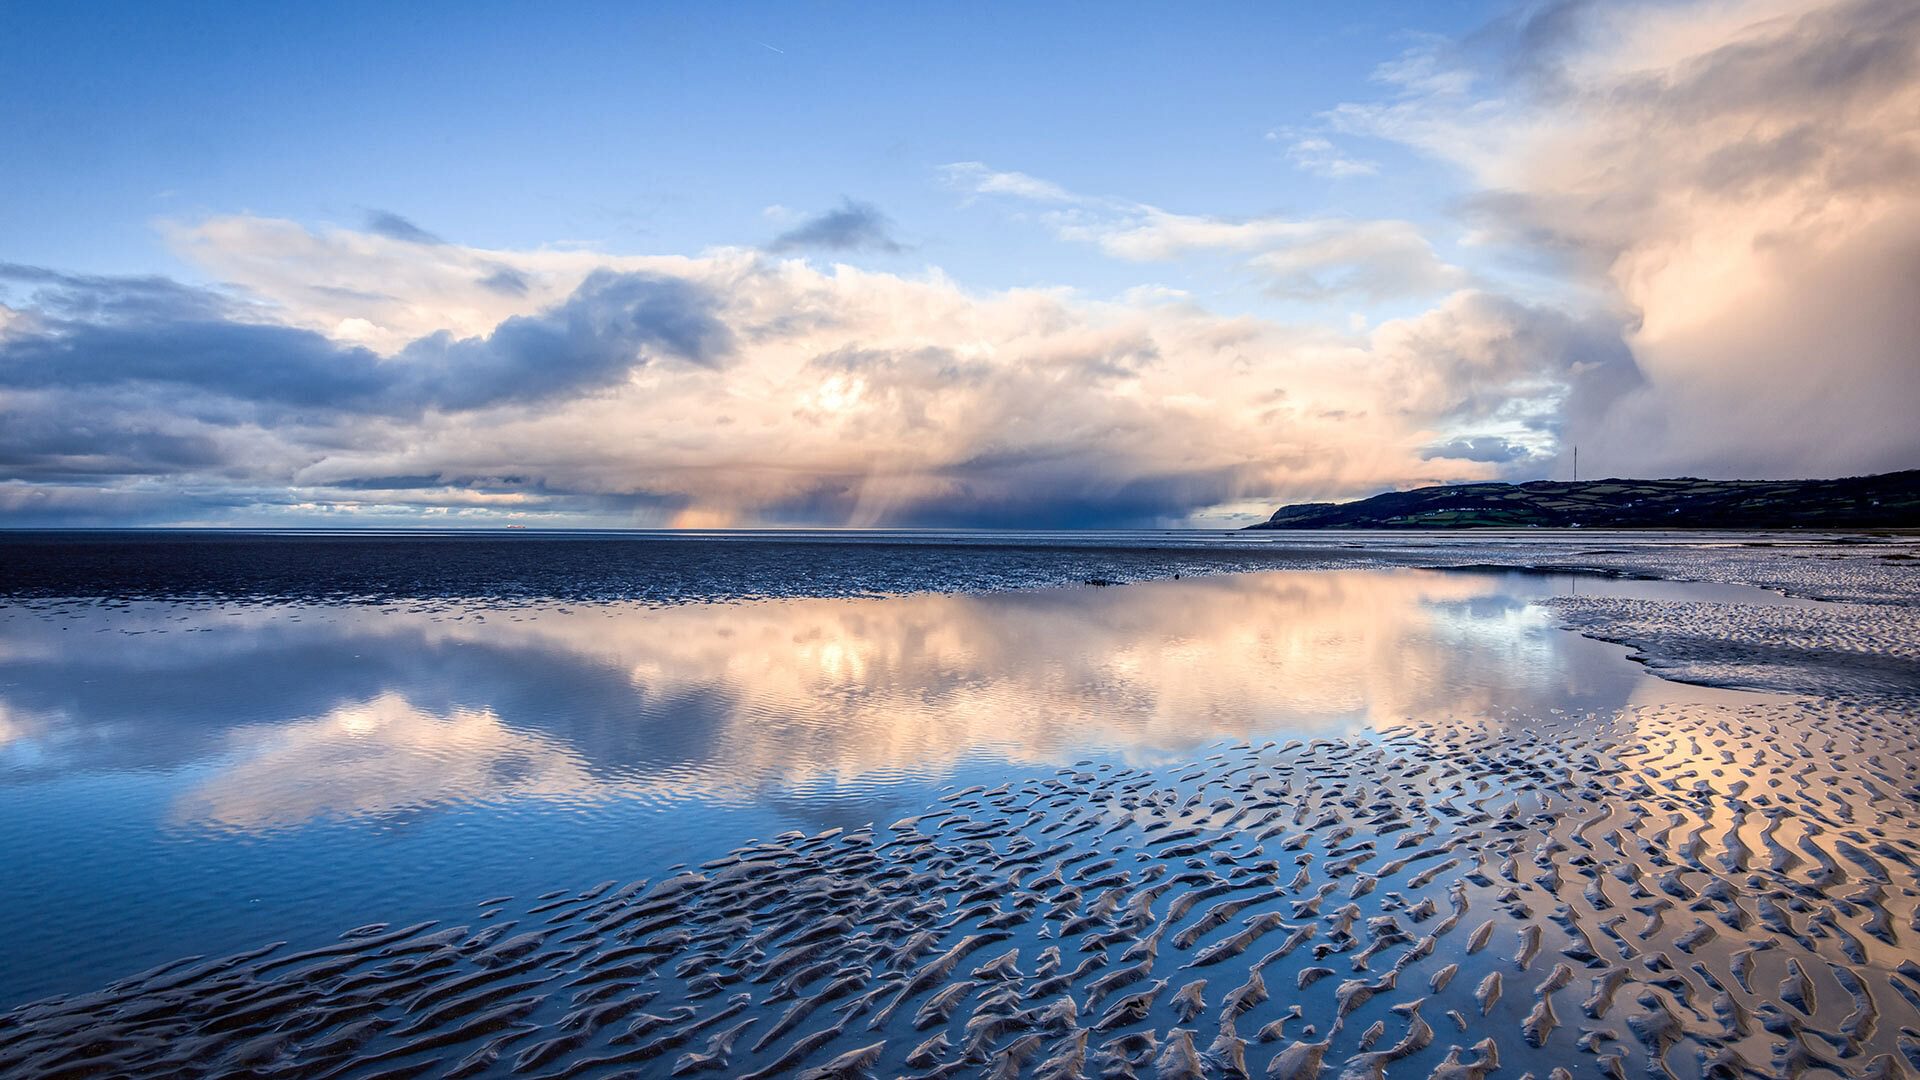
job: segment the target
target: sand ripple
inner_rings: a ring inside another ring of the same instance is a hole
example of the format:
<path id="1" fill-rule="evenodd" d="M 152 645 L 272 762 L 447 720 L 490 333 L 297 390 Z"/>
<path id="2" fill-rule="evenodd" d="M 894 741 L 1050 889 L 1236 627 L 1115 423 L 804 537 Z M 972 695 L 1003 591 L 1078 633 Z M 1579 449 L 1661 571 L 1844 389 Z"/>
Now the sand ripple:
<path id="1" fill-rule="evenodd" d="M 1712 685 L 1735 686 L 1843 698 L 1920 699 L 1920 607 L 1836 602 L 1816 608 L 1724 603 L 1697 603 L 1597 597 L 1560 597 L 1549 602 L 1565 625 L 1591 637 L 1632 645 L 1649 666 L 1669 677 Z"/>
<path id="2" fill-rule="evenodd" d="M 1560 1065 L 1613 1074 L 1899 1075 L 1920 1063 L 1918 767 L 1907 715 L 1845 702 L 1792 702 L 1744 707 L 1648 707 L 1613 718 L 1409 727 L 1376 738 L 1234 746 L 1187 767 L 1158 771 L 1093 764 L 988 790 L 965 789 L 888 828 L 774 837 L 657 881 L 601 885 L 516 906 L 485 926 L 358 927 L 329 948 L 178 962 L 83 996 L 25 1006 L 0 1023 L 0 1073 L 31 1076 L 198 1075 L 1246 1076 L 1547 1074 Z"/>

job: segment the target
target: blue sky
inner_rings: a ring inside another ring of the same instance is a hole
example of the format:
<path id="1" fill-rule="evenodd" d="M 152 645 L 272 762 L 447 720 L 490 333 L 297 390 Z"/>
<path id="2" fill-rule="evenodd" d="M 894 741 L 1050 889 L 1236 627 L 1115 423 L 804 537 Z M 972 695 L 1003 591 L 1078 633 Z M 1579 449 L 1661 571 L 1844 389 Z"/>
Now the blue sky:
<path id="1" fill-rule="evenodd" d="M 564 19 L 534 5 L 208 5 L 189 14 L 165 4 L 19 7 L 0 54 L 8 143 L 34 149 L 8 165 L 10 199 L 0 218 L 14 260 L 102 273 L 192 272 L 153 233 L 152 219 L 235 212 L 358 225 L 372 208 L 397 212 L 450 239 L 483 247 L 530 247 L 570 241 L 617 250 L 696 251 L 712 245 L 763 243 L 776 230 L 763 213 L 770 205 L 817 210 L 848 196 L 883 206 L 914 245 L 888 265 L 936 263 L 964 282 L 987 288 L 1039 283 L 1127 287 L 1132 277 L 960 203 L 938 181 L 938 167 L 954 161 L 998 162 L 1081 191 L 1227 215 L 1334 213 L 1434 218 L 1458 192 L 1443 165 L 1396 153 L 1397 167 L 1358 182 L 1314 176 L 1289 161 L 1287 130 L 1314 131 L 1321 110 L 1370 92 L 1373 67 L 1433 35 L 1458 34 L 1488 17 L 1485 5 L 1392 5 L 1373 10 L 1317 5 L 1247 5 L 1181 13 L 1157 4 L 928 9 L 886 5 L 572 6 Z"/>
<path id="2" fill-rule="evenodd" d="M 1875 267 L 1906 265 L 1910 163 L 1865 161 L 1913 140 L 1895 119 L 1914 96 L 1913 23 L 1896 3 L 1510 5 L 8 5 L 0 39 L 0 509 L 18 523 L 243 522 L 504 515 L 563 524 L 1216 524 L 1291 497 L 1349 497 L 1419 482 L 1552 475 L 1567 444 L 1622 470 L 1735 474 L 1864 470 L 1916 463 L 1913 438 L 1876 404 L 1913 386 L 1897 307 L 1852 300 Z M 504 392 L 481 407 L 427 396 L 401 421 L 328 402 L 327 416 L 293 417 L 191 371 L 369 364 L 398 387 L 398 366 L 488 356 L 489 377 L 550 389 L 558 371 L 599 373 L 561 391 Z M 618 318 L 586 302 L 604 297 L 700 296 L 728 346 L 701 361 L 658 348 L 647 331 L 604 364 L 483 345 L 510 320 Z M 1833 420 L 1852 417 L 1842 439 L 1754 437 L 1806 398 L 1808 350 L 1840 354 Z M 1779 98 L 1755 78 L 1853 47 L 1872 78 L 1840 75 Z M 1849 330 L 1817 335 L 1828 294 L 1850 297 Z M 248 339 L 216 357 L 206 323 L 239 326 Z M 128 297 L 162 277 L 178 290 L 131 313 Z M 482 344 L 446 355 L 414 344 L 436 334 Z M 1784 284 L 1789 255 L 1818 263 L 1809 282 Z M 594 274 L 644 275 L 635 288 L 587 287 Z M 1021 408 L 1037 391 L 1060 412 L 1048 423 Z M 413 477 L 413 487 L 370 489 L 382 477 Z M 519 437 L 483 453 L 483 432 Z"/>

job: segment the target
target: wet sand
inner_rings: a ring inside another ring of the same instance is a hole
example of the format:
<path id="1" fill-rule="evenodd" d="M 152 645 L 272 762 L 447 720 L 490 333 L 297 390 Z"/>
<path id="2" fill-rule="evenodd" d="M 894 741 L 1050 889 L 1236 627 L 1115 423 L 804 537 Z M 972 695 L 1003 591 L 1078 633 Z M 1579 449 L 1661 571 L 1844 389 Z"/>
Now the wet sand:
<path id="1" fill-rule="evenodd" d="M 1677 603 L 1623 598 L 1563 597 L 1549 602 L 1563 624 L 1591 637 L 1633 646 L 1637 657 L 1666 677 L 1709 685 L 1738 686 L 1835 698 L 1903 700 L 1920 694 L 1920 607 L 1861 603 L 1829 603 L 1817 608 L 1787 608 L 1735 603 Z"/>
<path id="2" fill-rule="evenodd" d="M 1664 674 L 1799 692 L 1733 704 L 1633 706 L 1614 714 L 1423 718 L 1356 737 L 1235 744 L 1184 765 L 1153 769 L 1091 762 L 993 787 L 954 790 L 915 816 L 869 828 L 757 840 L 653 879 L 489 900 L 464 921 L 354 928 L 328 947 L 180 961 L 84 995 L 32 1004 L 0 1019 L 0 1072 L 8 1075 L 571 1076 L 1247 1076 L 1910 1075 L 1920 1062 L 1920 739 L 1909 604 L 1757 609 L 1588 599 L 1555 602 L 1570 626 L 1636 647 Z"/>
<path id="3" fill-rule="evenodd" d="M 1714 1069 L 1895 1075 L 1920 1052 L 1920 965 L 1916 965 L 1916 771 L 1900 717 L 1849 707 L 1795 704 L 1738 710 L 1652 709 L 1604 724 L 1582 718 L 1530 728 L 1410 729 L 1379 739 L 1235 748 L 1171 774 L 1108 767 L 950 795 L 927 813 L 868 832 L 778 836 L 656 882 L 610 883 L 516 908 L 516 917 L 456 926 L 361 927 L 328 949 L 184 962 L 78 998 L 18 1010 L 0 1034 L 0 1070 L 29 1076 L 259 1072 L 307 1075 L 653 1074 L 1038 1075 L 1454 1075 L 1575 1063 L 1609 1072 L 1697 1075 Z"/>

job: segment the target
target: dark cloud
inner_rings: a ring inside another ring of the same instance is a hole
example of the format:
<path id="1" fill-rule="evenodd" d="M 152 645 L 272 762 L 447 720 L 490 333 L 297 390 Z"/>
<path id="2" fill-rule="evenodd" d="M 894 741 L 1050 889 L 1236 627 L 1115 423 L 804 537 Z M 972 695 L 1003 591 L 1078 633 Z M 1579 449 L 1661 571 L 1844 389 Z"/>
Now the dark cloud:
<path id="1" fill-rule="evenodd" d="M 25 309 L 72 321 L 122 321 L 235 317 L 239 304 L 224 293 L 182 284 L 161 276 L 107 276 L 66 273 L 42 267 L 0 262 L 0 300 L 17 292 L 25 294 L 21 302 Z"/>
<path id="2" fill-rule="evenodd" d="M 82 482 L 17 482 L 0 478 L 0 519 L 8 528 L 123 527 L 210 519 L 262 505 L 258 492 L 241 489 L 199 490 L 180 485 L 132 487 L 110 483 L 106 477 L 91 477 Z"/>
<path id="3" fill-rule="evenodd" d="M 1785 181 L 1803 176 L 1820 162 L 1827 152 L 1816 129 L 1811 124 L 1802 124 L 1777 134 L 1752 136 L 1716 149 L 1701 162 L 1694 178 L 1704 187 L 1718 194 L 1742 197 L 1761 195 Z"/>
<path id="4" fill-rule="evenodd" d="M 1589 40 L 1591 15 L 1600 5 L 1594 0 L 1548 0 L 1542 3 L 1524 4 L 1498 16 L 1451 47 L 1441 49 L 1441 58 L 1451 63 L 1491 62 L 1511 77 L 1530 82 L 1537 93 L 1551 93 L 1565 86 L 1561 68 L 1566 55 Z"/>
<path id="5" fill-rule="evenodd" d="M 226 459 L 218 440 L 204 432 L 180 433 L 153 430 L 151 420 L 113 416 L 59 414 L 47 411 L 0 410 L 0 476 L 65 481 L 104 476 L 164 475 L 220 466 Z"/>
<path id="6" fill-rule="evenodd" d="M 1016 467 L 969 470 L 964 465 L 952 471 L 967 499 L 925 500 L 903 509 L 902 519 L 933 527 L 1058 528 L 1062 529 L 1155 527 L 1185 520 L 1196 508 L 1216 505 L 1244 495 L 1251 489 L 1250 470 L 1238 466 L 1161 472 L 1137 476 L 1114 476 L 1096 456 L 1077 452 L 1069 457 L 1025 462 Z"/>
<path id="7" fill-rule="evenodd" d="M 1426 460 L 1441 458 L 1503 464 L 1523 461 L 1531 457 L 1531 451 L 1524 446 L 1497 436 L 1480 436 L 1467 438 L 1459 438 L 1426 448 L 1421 455 Z"/>
<path id="8" fill-rule="evenodd" d="M 768 246 L 768 251 L 785 252 L 813 249 L 840 251 L 866 250 L 897 254 L 905 248 L 892 238 L 892 222 L 873 205 L 848 199 L 838 208 L 810 219 L 776 237 Z"/>
<path id="9" fill-rule="evenodd" d="M 708 290 L 680 278 L 598 270 L 564 302 L 544 312 L 507 319 L 486 336 L 458 339 L 444 332 L 414 341 L 391 358 L 302 329 L 240 320 L 241 313 L 215 295 L 148 280 L 49 278 L 61 295 L 41 297 L 43 327 L 0 340 L 0 388 L 37 389 L 147 385 L 271 407 L 405 416 L 428 410 L 454 411 L 580 395 L 617 383 L 633 368 L 663 357 L 705 366 L 719 363 L 732 349 L 732 335 L 717 315 L 718 301 Z"/>
<path id="10" fill-rule="evenodd" d="M 1618 321 L 1604 313 L 1576 317 L 1552 307 L 1529 304 L 1494 293 L 1459 293 L 1420 319 L 1391 325 L 1395 375 L 1392 382 L 1401 409 L 1411 415 L 1428 416 L 1446 424 L 1468 427 L 1506 413 L 1515 402 L 1536 399 L 1549 384 L 1565 387 L 1568 397 L 1561 413 L 1604 410 L 1613 400 L 1642 381 L 1633 355 L 1621 338 Z"/>
<path id="11" fill-rule="evenodd" d="M 442 238 L 420 227 L 403 216 L 387 211 L 375 210 L 368 213 L 365 221 L 367 231 L 398 241 L 429 246 L 437 246 L 446 243 Z"/>
<path id="12" fill-rule="evenodd" d="M 1920 7 L 1907 0 L 1861 0 L 1838 4 L 1765 29 L 1705 53 L 1672 72 L 1649 73 L 1612 90 L 1616 106 L 1658 109 L 1669 118 L 1685 122 L 1715 119 L 1771 117 L 1872 105 L 1887 94 L 1898 92 L 1920 76 Z"/>
<path id="13" fill-rule="evenodd" d="M 414 341 L 395 358 L 408 370 L 399 383 L 403 398 L 426 401 L 441 409 L 467 409 L 508 402 L 549 399 L 612 385 L 656 354 L 704 366 L 715 366 L 732 350 L 733 337 L 717 315 L 718 301 L 707 289 L 681 279 L 647 274 L 598 271 L 590 275 L 567 301 L 538 315 L 509 317 L 484 338 L 456 339 L 444 332 Z"/>
<path id="14" fill-rule="evenodd" d="M 574 498 L 573 493 L 551 488 L 541 478 L 516 474 L 469 475 L 447 472 L 440 473 L 400 474 L 330 479 L 324 482 L 324 488 L 336 491 L 405 492 L 437 490 L 457 490 L 494 493 L 514 492 L 534 494 L 559 499 Z M 597 508 L 602 496 L 581 496 Z"/>
<path id="15" fill-rule="evenodd" d="M 327 486 L 338 489 L 383 491 L 436 489 L 448 486 L 448 482 L 437 474 L 404 474 L 370 477 L 349 478 L 330 481 Z"/>
<path id="16" fill-rule="evenodd" d="M 324 284 L 314 284 L 305 287 L 314 294 L 336 300 L 359 304 L 370 303 L 400 303 L 399 298 L 384 292 Z"/>
<path id="17" fill-rule="evenodd" d="M 880 523 L 890 526 L 924 528 L 1154 528 L 1185 520 L 1194 510 L 1244 496 L 1254 488 L 1249 470 L 1239 467 L 1169 471 L 1145 476 L 1114 476 L 1107 461 L 1078 447 L 1053 450 L 986 452 L 974 459 L 937 470 L 938 494 L 914 495 L 890 504 Z M 866 475 L 818 478 L 807 492 L 770 505 L 764 512 L 768 521 L 803 523 L 854 521 L 872 499 L 864 488 Z"/>
<path id="18" fill-rule="evenodd" d="M 481 286 L 501 295 L 514 296 L 524 296 L 529 292 L 530 282 L 525 275 L 509 267 L 501 266 L 478 282 Z"/>
<path id="19" fill-rule="evenodd" d="M 18 389 L 104 387 L 134 383 L 169 387 L 251 402 L 306 408 L 377 410 L 392 388 L 392 378 L 381 370 L 380 358 L 367 349 L 339 345 L 316 333 L 287 327 L 198 319 L 67 324 L 52 332 L 9 339 L 0 345 L 0 386 Z"/>

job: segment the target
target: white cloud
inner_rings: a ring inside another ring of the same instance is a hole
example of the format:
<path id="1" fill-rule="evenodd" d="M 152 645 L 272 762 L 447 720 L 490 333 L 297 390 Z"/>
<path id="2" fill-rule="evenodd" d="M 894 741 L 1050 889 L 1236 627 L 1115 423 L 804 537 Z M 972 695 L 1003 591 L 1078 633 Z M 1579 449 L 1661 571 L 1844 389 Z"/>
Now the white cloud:
<path id="1" fill-rule="evenodd" d="M 1335 128 L 1394 139 L 1460 165 L 1483 191 L 1474 201 L 1483 238 L 1556 259 L 1569 281 L 1603 288 L 1617 308 L 1642 384 L 1596 405 L 1570 402 L 1568 433 L 1601 468 L 1622 473 L 1827 474 L 1871 471 L 1920 465 L 1920 428 L 1910 416 L 1920 388 L 1913 347 L 1920 330 L 1911 284 L 1920 274 L 1920 17 L 1911 0 L 1726 0 L 1720 3 L 1599 5 L 1560 9 L 1556 26 L 1517 25 L 1479 78 L 1440 73 L 1468 63 L 1467 54 L 1442 47 L 1403 64 L 1398 100 L 1340 106 L 1328 115 Z"/>
<path id="2" fill-rule="evenodd" d="M 1419 227 L 1408 221 L 1330 217 L 1300 218 L 1265 216 L 1238 219 L 1177 213 L 1144 203 L 1076 196 L 1043 181 L 1033 181 L 1055 191 L 1072 206 L 1053 212 L 1047 219 L 1060 238 L 1092 245 L 1111 257 L 1132 262 L 1154 262 L 1225 253 L 1239 257 L 1241 265 L 1275 295 L 1307 300 L 1348 294 L 1369 302 L 1413 296 L 1434 296 L 1469 283 L 1465 272 L 1441 258 Z M 976 163 L 970 163 L 988 176 L 1029 176 L 990 172 Z"/>
<path id="3" fill-rule="evenodd" d="M 975 195 L 1000 195 L 1042 202 L 1065 203 L 1078 201 L 1075 196 L 1059 185 L 1018 172 L 992 170 L 980 161 L 950 163 L 941 168 L 943 176 L 950 185 Z"/>
<path id="4" fill-rule="evenodd" d="M 461 512 L 555 510 L 647 524 L 800 521 L 869 525 L 899 522 L 1054 523 L 1178 520 L 1211 507 L 1300 496 L 1355 495 L 1411 481 L 1491 476 L 1486 463 L 1423 458 L 1436 433 L 1505 391 L 1536 394 L 1558 359 L 1529 355 L 1547 374 L 1523 379 L 1461 332 L 1421 332 L 1427 318 L 1385 323 L 1367 337 L 1212 313 L 1180 295 L 1153 290 L 1102 303 L 1054 289 L 971 293 L 936 273 L 914 278 L 728 250 L 675 259 L 395 244 L 363 233 L 232 216 L 174 230 L 182 248 L 290 326 L 386 335 L 389 365 L 415 362 L 397 343 L 445 329 L 470 338 L 551 306 L 593 270 L 640 273 L 718 298 L 715 317 L 733 341 L 717 364 L 641 363 L 610 383 L 598 377 L 567 396 L 382 417 L 345 411 L 264 425 L 235 421 L 214 387 L 194 391 L 210 404 L 167 403 L 180 439 L 208 439 L 204 465 L 175 465 L 174 490 L 204 482 L 214 493 L 273 492 L 275 501 L 317 508 L 434 505 Z M 105 432 L 147 424 L 153 396 L 132 386 L 47 390 L 33 415 L 91 415 Z M 1432 315 L 1450 325 L 1537 321 L 1550 315 L 1461 296 Z M 1475 370 L 1471 398 L 1436 393 L 1410 372 Z M 45 511 L 82 496 L 51 482 L 3 497 Z M 511 295 L 483 284 L 481 269 L 510 271 L 530 284 Z M 153 494 L 132 476 L 108 488 L 121 505 Z M 5 430 L 34 432 L 26 401 L 14 397 Z M 1516 331 L 1493 326 L 1482 337 L 1506 341 Z M 379 290 L 324 287 L 378 281 Z"/>
<path id="5" fill-rule="evenodd" d="M 1341 179 L 1376 174 L 1379 167 L 1373 162 L 1349 156 L 1324 137 L 1310 136 L 1295 140 L 1288 149 L 1288 158 L 1300 169 L 1311 174 L 1331 179 Z"/>
<path id="6" fill-rule="evenodd" d="M 1353 294 L 1365 300 L 1380 301 L 1399 297 L 1431 295 L 1459 288 L 1469 280 L 1465 272 L 1441 259 L 1421 231 L 1404 221 L 1322 222 L 1297 242 L 1263 251 L 1250 262 L 1267 276 L 1271 292 L 1308 300 Z"/>

